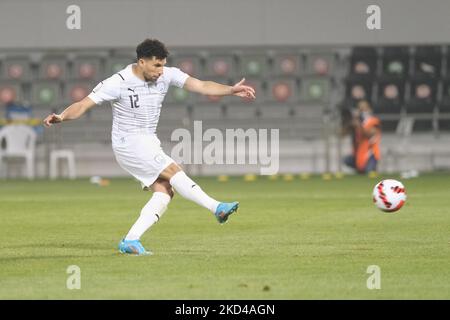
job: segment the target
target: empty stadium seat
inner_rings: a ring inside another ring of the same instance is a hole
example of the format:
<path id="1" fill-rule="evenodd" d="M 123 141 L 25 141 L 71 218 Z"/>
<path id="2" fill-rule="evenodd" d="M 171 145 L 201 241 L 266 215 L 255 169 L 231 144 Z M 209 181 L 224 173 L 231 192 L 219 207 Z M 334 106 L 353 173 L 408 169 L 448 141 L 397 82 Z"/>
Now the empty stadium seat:
<path id="1" fill-rule="evenodd" d="M 329 78 L 317 76 L 310 76 L 308 77 L 303 77 L 300 82 L 300 99 L 305 102 L 309 103 L 328 102 L 329 98 L 331 84 Z"/>
<path id="2" fill-rule="evenodd" d="M 352 49 L 350 60 L 350 74 L 356 76 L 370 78 L 374 78 L 377 73 L 378 62 L 377 49 L 374 47 L 356 47 Z"/>
<path id="3" fill-rule="evenodd" d="M 205 69 L 205 73 L 204 71 L 205 76 L 209 78 L 212 77 L 226 79 L 230 79 L 236 76 L 236 65 L 234 57 L 230 54 L 226 55 L 222 54 L 211 54 L 206 58 Z"/>
<path id="4" fill-rule="evenodd" d="M 28 56 L 17 56 L 13 57 L 8 57 L 4 59 L 2 71 L 1 78 L 5 80 L 24 81 L 30 80 L 32 76 L 31 71 L 30 61 Z"/>
<path id="5" fill-rule="evenodd" d="M 261 77 L 261 78 L 266 76 L 268 71 L 268 58 L 265 54 L 257 53 L 243 53 L 238 56 L 239 58 L 239 69 L 245 77 Z"/>
<path id="6" fill-rule="evenodd" d="M 55 106 L 61 104 L 62 96 L 61 90 L 61 86 L 59 82 L 51 81 L 38 81 L 33 83 L 32 82 L 31 97 L 31 101 L 32 105 L 45 106 Z"/>
<path id="7" fill-rule="evenodd" d="M 432 78 L 425 77 L 423 76 L 417 77 L 412 79 L 410 83 L 410 96 L 406 104 L 407 113 L 432 113 L 436 104 L 437 86 L 437 81 Z"/>
<path id="8" fill-rule="evenodd" d="M 323 76 L 330 76 L 334 73 L 335 63 L 336 58 L 335 54 L 329 51 L 321 51 L 319 52 L 311 52 L 306 55 L 306 72 L 308 75 Z"/>
<path id="9" fill-rule="evenodd" d="M 64 91 L 63 100 L 64 102 L 70 104 L 81 100 L 85 97 L 90 94 L 92 90 L 95 86 L 95 82 L 81 81 L 69 81 L 65 83 L 63 93 Z"/>
<path id="10" fill-rule="evenodd" d="M 12 81 L 0 81 L 0 104 L 6 104 L 10 102 L 17 101 L 21 101 L 24 99 L 24 95 L 20 83 Z"/>
<path id="11" fill-rule="evenodd" d="M 369 77 L 362 77 L 353 75 L 349 77 L 345 80 L 346 88 L 346 92 L 345 94 L 346 98 L 355 101 L 362 100 L 362 99 L 370 101 L 372 99 L 373 85 L 373 79 Z"/>
<path id="12" fill-rule="evenodd" d="M 295 52 L 289 53 L 280 53 L 275 54 L 273 58 L 273 67 L 272 74 L 276 76 L 294 77 L 299 77 L 301 73 L 305 73 L 305 69 L 303 60 L 300 54 Z"/>
<path id="13" fill-rule="evenodd" d="M 197 55 L 183 55 L 179 54 L 171 58 L 171 63 L 169 64 L 173 67 L 176 67 L 183 71 L 191 76 L 197 77 L 201 77 L 202 75 L 202 71 L 201 58 Z"/>
<path id="14" fill-rule="evenodd" d="M 404 79 L 409 76 L 409 47 L 404 47 L 393 46 L 391 47 L 385 47 L 383 50 L 382 60 L 383 72 L 384 75 L 388 75 L 390 76 Z"/>
<path id="15" fill-rule="evenodd" d="M 277 78 L 273 78 L 267 82 L 267 102 L 287 104 L 285 103 L 293 103 L 299 101 L 299 87 L 298 83 L 296 79 L 284 77 Z"/>
<path id="16" fill-rule="evenodd" d="M 383 113 L 399 113 L 401 110 L 404 103 L 405 89 L 406 84 L 404 80 L 395 77 L 390 76 L 386 77 L 382 77 L 377 83 L 377 97 L 376 102 L 374 105 L 374 112 L 378 114 Z"/>
<path id="17" fill-rule="evenodd" d="M 72 80 L 73 79 L 92 81 L 96 81 L 101 79 L 103 75 L 101 68 L 101 58 L 98 56 L 82 56 L 78 56 L 74 61 L 71 76 Z"/>
<path id="18" fill-rule="evenodd" d="M 415 76 L 435 78 L 439 78 L 441 76 L 442 58 L 442 48 L 439 46 L 419 46 L 415 48 L 414 59 L 414 64 L 413 73 Z"/>
<path id="19" fill-rule="evenodd" d="M 67 61 L 65 56 L 61 55 L 48 55 L 43 57 L 39 63 L 38 68 L 39 79 L 52 80 L 63 80 L 68 76 L 67 71 Z"/>

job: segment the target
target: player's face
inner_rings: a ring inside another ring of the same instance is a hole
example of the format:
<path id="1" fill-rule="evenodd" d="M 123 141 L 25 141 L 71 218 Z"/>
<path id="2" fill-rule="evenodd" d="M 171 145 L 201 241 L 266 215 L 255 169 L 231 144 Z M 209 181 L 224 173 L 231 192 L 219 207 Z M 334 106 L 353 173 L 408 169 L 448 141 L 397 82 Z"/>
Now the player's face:
<path id="1" fill-rule="evenodd" d="M 156 57 L 152 57 L 152 58 L 145 59 L 141 59 L 140 58 L 139 63 L 143 71 L 143 75 L 146 81 L 151 81 L 153 82 L 157 80 L 163 73 L 163 68 L 166 63 L 166 59 L 157 59 Z"/>

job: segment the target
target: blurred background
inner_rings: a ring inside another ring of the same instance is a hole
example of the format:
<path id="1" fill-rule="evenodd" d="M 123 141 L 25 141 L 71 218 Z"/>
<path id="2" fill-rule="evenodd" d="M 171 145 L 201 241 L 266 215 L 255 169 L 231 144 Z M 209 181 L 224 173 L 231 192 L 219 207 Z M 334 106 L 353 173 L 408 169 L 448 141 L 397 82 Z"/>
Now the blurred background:
<path id="1" fill-rule="evenodd" d="M 44 129 L 41 124 L 44 117 L 53 112 L 59 113 L 72 103 L 86 97 L 96 84 L 134 61 L 136 45 L 146 38 L 157 38 L 166 43 L 171 53 L 167 62 L 198 78 L 232 85 L 243 77 L 256 89 L 257 99 L 251 102 L 234 97 L 217 98 L 190 94 L 181 89 L 171 88 L 164 102 L 157 133 L 167 154 L 176 142 L 169 141 L 172 131 L 179 127 L 192 131 L 194 120 L 203 120 L 203 131 L 209 128 L 280 129 L 280 174 L 324 173 L 337 174 L 355 172 L 344 164 L 344 157 L 355 153 L 355 134 L 350 128 L 362 118 L 357 108 L 359 101 L 366 101 L 381 124 L 378 129 L 381 134 L 380 155 L 376 171 L 410 173 L 450 169 L 450 23 L 446 14 L 450 11 L 450 1 L 372 1 L 344 0 L 331 1 L 293 0 L 271 1 L 247 0 L 232 2 L 199 0 L 129 1 L 61 1 L 1 0 L 0 7 L 0 177 L 5 178 L 42 178 L 100 176 L 128 176 L 115 161 L 110 145 L 111 107 L 107 104 L 92 109 L 82 119 Z M 207 175 L 259 173 L 258 165 L 200 165 L 185 165 L 190 174 Z M 381 30 L 369 30 L 365 24 L 369 16 L 365 9 L 373 3 L 381 8 Z M 71 14 L 65 10 L 74 3 L 80 7 L 81 29 L 71 30 L 65 25 Z"/>

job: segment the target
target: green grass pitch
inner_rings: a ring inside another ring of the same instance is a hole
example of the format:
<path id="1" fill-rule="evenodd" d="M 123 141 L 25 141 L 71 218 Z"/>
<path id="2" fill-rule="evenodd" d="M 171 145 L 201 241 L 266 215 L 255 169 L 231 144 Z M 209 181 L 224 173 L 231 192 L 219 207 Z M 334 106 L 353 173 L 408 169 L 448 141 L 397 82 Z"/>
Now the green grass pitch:
<path id="1" fill-rule="evenodd" d="M 134 222 L 151 193 L 139 191 L 139 184 L 131 179 L 113 179 L 109 187 L 91 185 L 87 179 L 51 181 L 0 181 L 0 299 L 450 299 L 450 174 L 431 174 L 404 181 L 408 195 L 407 203 L 398 213 L 388 214 L 377 210 L 371 200 L 372 187 L 383 178 L 399 178 L 394 175 L 374 179 L 352 176 L 326 181 L 317 176 L 304 181 L 297 177 L 292 181 L 270 181 L 266 176 L 249 183 L 237 177 L 222 183 L 213 178 L 196 178 L 199 185 L 212 196 L 221 200 L 238 200 L 242 206 L 226 225 L 219 225 L 211 213 L 177 195 L 160 221 L 142 237 L 143 244 L 154 252 L 153 256 L 136 257 L 120 255 L 117 250 L 117 244 Z M 69 265 L 78 265 L 81 271 L 81 290 L 69 290 L 66 286 Z M 381 271 L 381 289 L 368 290 L 366 283 L 371 274 L 366 272 L 369 265 L 378 265 Z"/>

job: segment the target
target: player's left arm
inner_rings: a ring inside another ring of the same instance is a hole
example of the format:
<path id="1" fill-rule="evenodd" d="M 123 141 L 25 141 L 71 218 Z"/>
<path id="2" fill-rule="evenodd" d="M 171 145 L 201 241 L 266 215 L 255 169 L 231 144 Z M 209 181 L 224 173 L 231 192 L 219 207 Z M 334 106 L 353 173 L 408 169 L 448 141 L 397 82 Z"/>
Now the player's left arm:
<path id="1" fill-rule="evenodd" d="M 244 85 L 245 79 L 244 78 L 233 86 L 224 85 L 213 81 L 204 81 L 197 79 L 193 77 L 188 77 L 185 82 L 183 88 L 189 91 L 199 93 L 205 95 L 222 96 L 231 95 L 253 99 L 255 99 L 255 91 L 251 86 Z"/>

